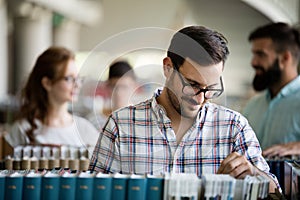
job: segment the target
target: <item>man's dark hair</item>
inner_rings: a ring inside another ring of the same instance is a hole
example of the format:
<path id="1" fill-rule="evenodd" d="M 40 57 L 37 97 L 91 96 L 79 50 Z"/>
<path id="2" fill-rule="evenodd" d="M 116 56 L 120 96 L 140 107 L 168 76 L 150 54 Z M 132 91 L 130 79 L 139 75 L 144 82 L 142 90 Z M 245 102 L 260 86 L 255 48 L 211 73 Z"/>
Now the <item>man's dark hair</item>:
<path id="1" fill-rule="evenodd" d="M 108 79 L 116 78 L 120 78 L 125 75 L 128 76 L 133 77 L 131 78 L 135 79 L 135 75 L 131 66 L 128 62 L 124 61 L 116 61 L 118 62 L 114 62 L 111 66 L 110 64 L 109 70 L 109 74 Z"/>
<path id="2" fill-rule="evenodd" d="M 186 58 L 189 58 L 201 65 L 206 66 L 219 63 L 219 62 L 223 61 L 223 65 L 228 56 L 229 52 L 227 45 L 227 41 L 225 37 L 220 33 L 202 26 L 190 26 L 182 29 L 177 32 L 173 37 L 170 44 L 169 48 L 167 52 L 167 56 L 171 58 L 172 61 L 176 68 L 180 67 L 183 63 Z"/>
<path id="3" fill-rule="evenodd" d="M 281 53 L 288 50 L 291 52 L 294 58 L 297 62 L 299 62 L 300 56 L 300 38 L 299 31 L 295 28 L 285 23 L 279 22 L 277 23 L 270 23 L 266 25 L 262 26 L 259 27 L 252 32 L 250 34 L 248 40 L 251 41 L 257 39 L 265 38 L 269 38 L 273 41 L 276 53 Z"/>

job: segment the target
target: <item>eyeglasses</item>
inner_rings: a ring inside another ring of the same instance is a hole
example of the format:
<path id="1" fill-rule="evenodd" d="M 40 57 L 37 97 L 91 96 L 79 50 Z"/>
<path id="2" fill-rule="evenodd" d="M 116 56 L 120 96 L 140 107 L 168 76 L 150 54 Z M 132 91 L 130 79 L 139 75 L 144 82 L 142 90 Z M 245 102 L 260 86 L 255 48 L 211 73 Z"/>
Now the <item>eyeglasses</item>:
<path id="1" fill-rule="evenodd" d="M 204 94 L 204 98 L 208 99 L 212 99 L 220 96 L 223 92 L 224 91 L 222 77 L 220 77 L 220 81 L 221 87 L 220 89 L 210 88 L 200 88 L 199 85 L 195 84 L 187 83 L 185 80 L 185 79 L 179 71 L 174 68 L 176 72 L 177 72 L 179 76 L 183 86 L 182 89 L 183 94 L 190 96 L 195 96 L 201 93 L 202 91 Z"/>
<path id="2" fill-rule="evenodd" d="M 64 80 L 69 84 L 73 84 L 82 85 L 84 80 L 84 78 L 82 77 L 65 76 L 64 78 L 63 76 L 63 80 Z"/>

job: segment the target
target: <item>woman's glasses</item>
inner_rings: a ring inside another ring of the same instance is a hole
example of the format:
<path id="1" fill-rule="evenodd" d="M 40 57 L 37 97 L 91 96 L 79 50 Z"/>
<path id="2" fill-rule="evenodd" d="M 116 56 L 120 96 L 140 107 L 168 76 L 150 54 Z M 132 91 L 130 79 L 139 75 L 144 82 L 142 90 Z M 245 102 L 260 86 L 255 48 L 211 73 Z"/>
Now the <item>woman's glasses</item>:
<path id="1" fill-rule="evenodd" d="M 84 80 L 84 78 L 82 77 L 74 77 L 70 75 L 71 76 L 67 76 L 63 77 L 63 81 L 64 80 L 69 84 L 73 84 L 82 85 Z"/>

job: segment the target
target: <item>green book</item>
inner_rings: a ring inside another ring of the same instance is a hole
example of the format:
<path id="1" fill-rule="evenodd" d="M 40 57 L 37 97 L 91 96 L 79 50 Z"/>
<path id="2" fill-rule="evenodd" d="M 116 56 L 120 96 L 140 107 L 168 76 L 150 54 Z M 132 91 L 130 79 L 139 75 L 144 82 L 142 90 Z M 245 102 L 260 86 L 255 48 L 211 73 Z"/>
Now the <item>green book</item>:
<path id="1" fill-rule="evenodd" d="M 2 170 L 4 171 L 0 171 L 0 200 L 4 200 L 5 198 L 5 188 L 6 176 L 8 176 L 9 172 L 9 170 Z"/>
<path id="2" fill-rule="evenodd" d="M 59 197 L 60 200 L 75 200 L 76 184 L 77 175 L 79 175 L 75 172 L 67 172 L 63 173 L 60 179 Z"/>
<path id="3" fill-rule="evenodd" d="M 75 199 L 78 200 L 92 200 L 93 194 L 93 188 L 94 174 L 89 171 L 84 172 L 83 170 L 82 172 L 80 172 L 77 178 L 76 183 L 76 192 Z"/>
<path id="4" fill-rule="evenodd" d="M 42 175 L 33 171 L 25 175 L 23 185 L 23 199 L 26 200 L 40 200 L 41 196 L 41 191 Z"/>
<path id="5" fill-rule="evenodd" d="M 111 200 L 125 200 L 127 196 L 127 187 L 128 177 L 130 176 L 123 174 L 117 173 L 115 174 L 114 174 L 112 182 L 112 193 Z"/>
<path id="6" fill-rule="evenodd" d="M 164 181 L 164 177 L 162 176 L 151 175 L 147 175 L 147 182 L 146 195 L 146 199 L 148 200 L 159 199 L 163 199 L 163 193 Z"/>
<path id="7" fill-rule="evenodd" d="M 5 199 L 10 200 L 21 200 L 22 198 L 23 184 L 23 180 L 24 174 L 23 174 L 18 171 L 15 172 L 6 177 L 5 188 Z"/>
<path id="8" fill-rule="evenodd" d="M 59 197 L 59 191 L 60 175 L 54 171 L 48 171 L 42 178 L 42 199 L 45 200 L 49 200 L 58 199 Z"/>
<path id="9" fill-rule="evenodd" d="M 97 199 L 106 200 L 110 200 L 111 198 L 112 180 L 112 175 L 110 174 L 105 174 L 99 173 L 95 176 L 94 180 L 93 197 L 94 200 L 99 200 Z"/>
<path id="10" fill-rule="evenodd" d="M 127 199 L 134 200 L 145 200 L 146 198 L 146 180 L 145 176 L 141 175 L 131 175 L 128 180 L 128 188 Z"/>

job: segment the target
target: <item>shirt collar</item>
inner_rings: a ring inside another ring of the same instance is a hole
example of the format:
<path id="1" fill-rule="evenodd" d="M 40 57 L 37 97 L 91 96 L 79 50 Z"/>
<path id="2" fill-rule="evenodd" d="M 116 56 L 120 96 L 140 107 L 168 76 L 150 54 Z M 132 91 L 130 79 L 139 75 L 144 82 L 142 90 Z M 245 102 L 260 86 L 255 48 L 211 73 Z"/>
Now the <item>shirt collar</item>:
<path id="1" fill-rule="evenodd" d="M 299 90 L 300 86 L 300 76 L 299 76 L 293 80 L 283 87 L 278 94 L 277 94 L 275 98 L 282 98 L 286 96 L 288 96 L 292 94 L 293 94 Z M 270 91 L 268 90 L 267 94 L 267 98 L 270 99 L 271 97 Z"/>
<path id="2" fill-rule="evenodd" d="M 300 76 L 299 76 L 293 80 L 285 86 L 284 86 L 280 92 L 280 93 L 283 97 L 286 96 L 290 95 L 291 94 L 295 94 L 293 93 L 297 91 L 295 90 L 298 90 L 300 86 Z"/>
<path id="3" fill-rule="evenodd" d="M 159 122 L 163 123 L 164 124 L 168 124 L 166 123 L 170 124 L 171 122 L 169 118 L 167 116 L 166 109 L 165 111 L 164 107 L 159 104 L 158 103 L 156 99 L 157 97 L 161 95 L 162 91 L 162 88 L 158 88 L 154 93 L 154 94 L 151 100 L 152 101 L 151 104 L 152 109 L 156 115 Z"/>

